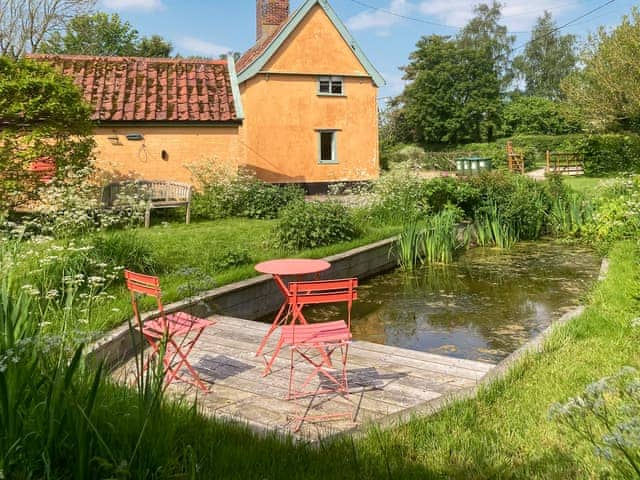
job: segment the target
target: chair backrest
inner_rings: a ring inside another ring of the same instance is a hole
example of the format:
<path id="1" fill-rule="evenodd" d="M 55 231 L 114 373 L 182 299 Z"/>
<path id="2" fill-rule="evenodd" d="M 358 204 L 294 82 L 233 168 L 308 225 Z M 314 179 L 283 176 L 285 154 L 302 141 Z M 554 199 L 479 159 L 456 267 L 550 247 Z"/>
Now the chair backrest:
<path id="1" fill-rule="evenodd" d="M 351 317 L 351 310 L 353 301 L 357 299 L 358 278 L 346 278 L 340 279 L 315 281 L 293 282 L 289 283 L 290 301 L 294 305 L 299 306 L 313 304 L 317 304 L 347 302 L 347 322 L 350 329 Z"/>
<path id="2" fill-rule="evenodd" d="M 139 326 L 142 327 L 142 321 L 137 300 L 139 295 L 143 295 L 150 296 L 156 299 L 157 306 L 164 323 L 163 307 L 161 299 L 161 292 L 159 278 L 156 276 L 147 275 L 125 270 L 124 274 L 126 285 L 131 294 L 132 307 Z"/>

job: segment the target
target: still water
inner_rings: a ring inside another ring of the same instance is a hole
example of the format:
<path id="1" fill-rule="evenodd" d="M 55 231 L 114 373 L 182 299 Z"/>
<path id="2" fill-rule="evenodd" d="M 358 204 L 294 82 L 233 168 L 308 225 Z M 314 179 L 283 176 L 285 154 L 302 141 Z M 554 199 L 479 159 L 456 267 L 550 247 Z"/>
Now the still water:
<path id="1" fill-rule="evenodd" d="M 600 260 L 592 251 L 581 247 L 545 242 L 518 244 L 508 251 L 484 248 L 470 249 L 452 265 L 427 267 L 410 274 L 396 271 L 371 278 L 359 286 L 359 299 L 354 304 L 352 314 L 352 330 L 355 339 L 463 358 L 497 362 L 537 335 L 565 312 L 580 302 L 598 276 Z M 344 318 L 344 310 L 333 306 L 305 308 L 305 317 L 311 321 Z"/>

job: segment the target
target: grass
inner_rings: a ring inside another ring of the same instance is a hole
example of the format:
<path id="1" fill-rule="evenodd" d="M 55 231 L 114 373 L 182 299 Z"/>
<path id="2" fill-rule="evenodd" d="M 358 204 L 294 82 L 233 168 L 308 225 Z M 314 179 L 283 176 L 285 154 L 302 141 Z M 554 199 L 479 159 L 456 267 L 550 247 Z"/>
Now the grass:
<path id="1" fill-rule="evenodd" d="M 577 394 L 589 383 L 603 376 L 612 374 L 624 365 L 640 366 L 640 353 L 637 348 L 639 333 L 631 327 L 630 320 L 637 315 L 640 269 L 636 260 L 640 251 L 636 244 L 628 242 L 615 247 L 611 255 L 611 269 L 606 281 L 596 286 L 589 298 L 589 305 L 584 314 L 567 325 L 555 330 L 541 353 L 529 354 L 511 370 L 506 378 L 482 389 L 477 398 L 455 403 L 434 416 L 414 420 L 406 425 L 383 432 L 372 430 L 363 438 L 355 441 L 348 439 L 324 446 L 318 453 L 279 445 L 277 462 L 270 461 L 271 455 L 265 455 L 262 441 L 254 439 L 240 447 L 250 454 L 240 471 L 245 478 L 320 478 L 329 475 L 335 478 L 563 478 L 586 478 L 612 474 L 604 463 L 595 457 L 589 445 L 562 431 L 558 425 L 547 418 L 550 404 Z M 221 472 L 212 464 L 210 475 L 234 476 L 231 471 Z M 237 453 L 234 446 L 223 449 Z"/>
<path id="2" fill-rule="evenodd" d="M 589 296 L 584 314 L 554 331 L 540 352 L 527 355 L 513 367 L 505 378 L 481 389 L 476 398 L 455 402 L 431 417 L 416 418 L 406 424 L 385 431 L 370 429 L 360 438 L 342 438 L 316 449 L 270 435 L 258 436 L 241 427 L 208 420 L 188 406 L 167 405 L 160 417 L 162 421 L 145 438 L 140 450 L 148 453 L 141 461 L 149 478 L 235 478 L 239 479 L 288 478 L 364 478 L 369 479 L 496 478 L 549 479 L 616 478 L 616 474 L 594 455 L 590 446 L 548 419 L 549 406 L 581 392 L 590 382 L 617 371 L 624 365 L 640 366 L 640 353 L 637 348 L 640 332 L 631 326 L 631 319 L 637 315 L 640 289 L 638 257 L 640 249 L 636 242 L 625 242 L 614 247 L 611 253 L 611 268 L 607 279 L 595 287 Z M 127 413 L 134 399 L 128 390 L 106 385 L 100 394 L 94 416 L 97 428 L 103 432 L 113 451 L 127 452 L 127 444 L 137 437 Z"/>
<path id="3" fill-rule="evenodd" d="M 589 196 L 595 196 L 597 192 L 599 183 L 607 178 L 603 178 L 580 176 L 564 176 L 563 179 L 564 183 L 575 191 L 583 193 Z"/>
<path id="4" fill-rule="evenodd" d="M 176 301 L 197 293 L 257 275 L 253 267 L 258 262 L 272 258 L 291 257 L 322 258 L 398 234 L 401 228 L 390 226 L 370 228 L 358 239 L 317 248 L 299 251 L 284 251 L 275 245 L 272 232 L 277 221 L 233 218 L 223 220 L 199 222 L 188 225 L 172 223 L 155 226 L 149 229 L 137 229 L 133 232 L 137 237 L 136 245 L 145 244 L 152 253 L 153 259 L 149 264 L 154 264 L 160 275 L 164 303 Z M 92 331 L 104 331 L 124 322 L 131 312 L 130 299 L 121 283 L 108 292 L 117 298 L 97 305 L 91 324 L 82 327 Z M 110 238 L 123 232 L 106 234 Z M 111 247 L 115 256 L 118 247 Z M 129 248 L 128 241 L 124 247 Z"/>

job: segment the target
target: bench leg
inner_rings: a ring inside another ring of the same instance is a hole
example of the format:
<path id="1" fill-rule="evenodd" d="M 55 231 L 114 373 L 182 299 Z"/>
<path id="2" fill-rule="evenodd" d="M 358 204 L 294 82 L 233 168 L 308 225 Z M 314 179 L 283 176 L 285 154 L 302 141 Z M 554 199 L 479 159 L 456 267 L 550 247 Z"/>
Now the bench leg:
<path id="1" fill-rule="evenodd" d="M 187 204 L 186 209 L 186 224 L 190 224 L 190 204 Z"/>
<path id="2" fill-rule="evenodd" d="M 149 228 L 150 226 L 150 217 L 151 209 L 146 209 L 144 218 L 145 228 Z"/>

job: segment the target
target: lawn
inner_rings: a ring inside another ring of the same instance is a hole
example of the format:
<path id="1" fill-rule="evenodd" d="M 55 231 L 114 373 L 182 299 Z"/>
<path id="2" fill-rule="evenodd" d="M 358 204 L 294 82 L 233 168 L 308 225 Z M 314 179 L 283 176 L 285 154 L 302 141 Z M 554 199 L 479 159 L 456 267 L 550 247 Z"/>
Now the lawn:
<path id="1" fill-rule="evenodd" d="M 605 375 L 611 375 L 625 365 L 640 366 L 640 354 L 637 348 L 639 333 L 631 324 L 631 319 L 637 316 L 640 288 L 638 258 L 640 249 L 634 241 L 615 245 L 611 253 L 611 266 L 607 279 L 596 286 L 589 296 L 584 314 L 554 331 L 541 352 L 530 354 L 517 363 L 505 378 L 481 389 L 476 398 L 453 403 L 433 416 L 414 419 L 407 424 L 382 431 L 374 428 L 357 438 L 342 438 L 316 448 L 292 444 L 290 440 L 254 435 L 245 429 L 210 421 L 183 407 L 170 406 L 171 413 L 165 412 L 162 428 L 152 430 L 164 436 L 157 452 L 168 452 L 166 444 L 174 445 L 171 458 L 146 461 L 164 464 L 160 478 L 173 478 L 181 472 L 192 472 L 194 478 L 276 479 L 281 478 L 355 478 L 372 479 L 481 478 L 572 479 L 609 477 L 622 478 L 610 469 L 605 462 L 594 456 L 591 446 L 569 433 L 549 418 L 550 406 L 582 391 L 585 386 Z M 110 416 L 108 431 L 126 430 L 125 419 Z M 109 392 L 110 415 L 119 408 L 112 404 L 119 395 Z M 124 390 L 122 411 L 128 409 Z"/>
<path id="2" fill-rule="evenodd" d="M 575 190 L 584 193 L 590 196 L 594 196 L 597 192 L 599 184 L 608 179 L 604 178 L 582 176 L 567 176 L 563 177 L 565 184 Z"/>
<path id="3" fill-rule="evenodd" d="M 197 293 L 257 275 L 253 267 L 257 263 L 267 259 L 290 256 L 294 257 L 321 258 L 399 234 L 399 227 L 387 226 L 367 229 L 362 236 L 351 241 L 338 243 L 329 246 L 299 251 L 284 251 L 275 244 L 272 233 L 276 221 L 234 218 L 212 221 L 197 222 L 190 225 L 167 223 L 147 229 L 139 228 L 129 231 L 128 235 L 135 235 L 140 243 L 146 245 L 152 253 L 156 273 L 160 276 L 164 303 L 176 301 Z M 131 313 L 129 296 L 120 281 L 117 285 L 108 290 L 116 298 L 96 306 L 92 323 L 85 328 L 94 331 L 104 331 L 125 321 Z M 124 268 L 132 268 L 124 263 Z"/>

